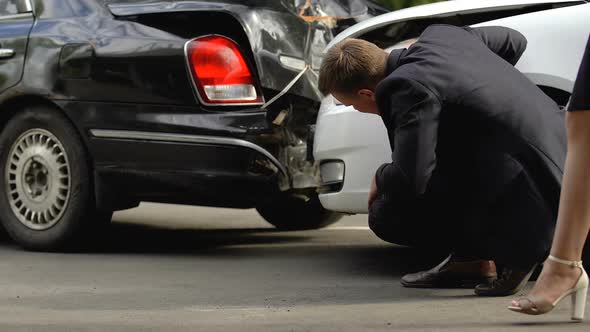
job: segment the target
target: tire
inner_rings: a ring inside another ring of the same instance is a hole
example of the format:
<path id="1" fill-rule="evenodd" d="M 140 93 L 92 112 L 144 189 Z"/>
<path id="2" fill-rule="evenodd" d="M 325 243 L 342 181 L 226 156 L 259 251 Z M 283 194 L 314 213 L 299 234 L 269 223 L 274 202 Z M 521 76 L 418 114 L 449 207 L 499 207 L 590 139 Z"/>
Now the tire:
<path id="1" fill-rule="evenodd" d="M 342 217 L 342 214 L 330 211 L 323 208 L 316 193 L 313 193 L 308 201 L 306 201 L 300 198 L 285 194 L 280 195 L 276 200 L 267 202 L 256 207 L 259 214 L 268 222 L 280 230 L 305 230 L 322 228 L 334 223 Z"/>
<path id="2" fill-rule="evenodd" d="M 11 118 L 0 135 L 0 220 L 9 236 L 20 245 L 29 250 L 51 251 L 69 249 L 75 245 L 85 243 L 85 237 L 104 226 L 106 220 L 110 221 L 112 212 L 99 212 L 95 210 L 93 191 L 87 157 L 82 141 L 76 130 L 60 111 L 44 106 L 35 106 L 21 111 Z"/>

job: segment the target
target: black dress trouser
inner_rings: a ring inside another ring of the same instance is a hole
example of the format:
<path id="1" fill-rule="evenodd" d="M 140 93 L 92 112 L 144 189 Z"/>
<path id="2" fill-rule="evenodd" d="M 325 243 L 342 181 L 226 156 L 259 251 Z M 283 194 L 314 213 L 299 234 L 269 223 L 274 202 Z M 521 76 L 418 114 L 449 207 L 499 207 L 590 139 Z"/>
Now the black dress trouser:
<path id="1" fill-rule="evenodd" d="M 444 170 L 434 173 L 426 193 L 416 198 L 408 199 L 398 196 L 394 199 L 387 193 L 380 192 L 369 211 L 369 226 L 376 235 L 386 241 L 397 244 L 445 250 L 469 257 L 494 260 L 498 263 L 515 268 L 530 268 L 533 264 L 541 262 L 545 259 L 549 251 L 555 226 L 558 197 L 544 198 L 538 188 L 536 181 L 524 167 L 508 156 L 500 156 L 495 160 L 485 160 L 472 165 L 468 169 L 445 172 Z"/>

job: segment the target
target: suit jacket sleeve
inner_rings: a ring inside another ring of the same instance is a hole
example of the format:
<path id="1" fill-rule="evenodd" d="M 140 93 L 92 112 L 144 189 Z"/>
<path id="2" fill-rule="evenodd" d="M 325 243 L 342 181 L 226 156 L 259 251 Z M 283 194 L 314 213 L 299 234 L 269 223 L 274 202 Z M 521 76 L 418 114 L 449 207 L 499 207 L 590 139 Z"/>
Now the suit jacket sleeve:
<path id="1" fill-rule="evenodd" d="M 523 34 L 517 31 L 506 27 L 494 26 L 490 27 L 470 28 L 466 27 L 465 29 L 482 40 L 482 41 L 489 49 L 512 65 L 516 64 L 526 49 L 527 41 Z"/>
<path id="2" fill-rule="evenodd" d="M 376 172 L 376 182 L 379 192 L 394 197 L 400 195 L 404 197 L 416 196 L 424 193 L 436 164 L 436 157 L 435 152 L 437 141 L 439 118 L 441 107 L 438 97 L 426 87 L 417 82 L 406 79 L 396 78 L 388 84 L 388 91 L 392 91 L 390 105 L 392 105 L 391 114 L 387 114 L 390 123 L 386 123 L 390 136 L 392 150 L 392 163 L 382 165 Z"/>

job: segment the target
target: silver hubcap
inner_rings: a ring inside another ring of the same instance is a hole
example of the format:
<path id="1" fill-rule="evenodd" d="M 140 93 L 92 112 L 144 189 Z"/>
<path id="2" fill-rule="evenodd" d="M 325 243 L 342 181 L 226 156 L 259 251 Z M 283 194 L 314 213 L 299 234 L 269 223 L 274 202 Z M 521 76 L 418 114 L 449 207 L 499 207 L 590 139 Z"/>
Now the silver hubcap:
<path id="1" fill-rule="evenodd" d="M 21 223 L 34 230 L 45 230 L 56 224 L 63 214 L 69 202 L 71 177 L 69 162 L 62 143 L 52 134 L 45 130 L 36 128 L 23 133 L 12 147 L 7 161 L 5 174 L 6 188 L 11 209 Z"/>

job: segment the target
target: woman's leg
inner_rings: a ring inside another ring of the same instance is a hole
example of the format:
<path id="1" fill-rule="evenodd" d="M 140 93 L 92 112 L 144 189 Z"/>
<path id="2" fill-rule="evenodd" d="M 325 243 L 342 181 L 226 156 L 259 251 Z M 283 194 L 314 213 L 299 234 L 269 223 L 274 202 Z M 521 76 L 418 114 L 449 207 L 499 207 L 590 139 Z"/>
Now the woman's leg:
<path id="1" fill-rule="evenodd" d="M 567 260 L 581 260 L 582 251 L 590 226 L 590 111 L 567 112 L 568 142 L 568 152 L 564 174 L 562 195 L 560 201 L 560 206 L 557 226 L 552 248 L 552 255 Z"/>
<path id="2" fill-rule="evenodd" d="M 567 260 L 576 261 L 581 260 L 582 252 L 590 227 L 590 111 L 567 112 L 566 119 L 568 130 L 568 150 L 565 167 L 557 226 L 552 245 L 551 254 L 556 257 Z M 549 260 L 544 263 L 543 270 L 529 296 L 545 299 L 552 303 L 565 291 L 573 287 L 580 275 L 580 269 L 561 264 Z"/>

